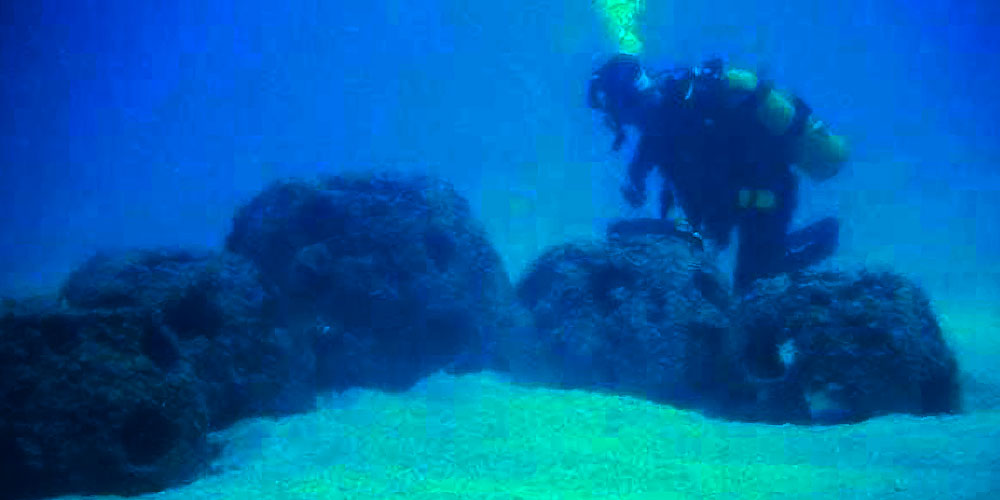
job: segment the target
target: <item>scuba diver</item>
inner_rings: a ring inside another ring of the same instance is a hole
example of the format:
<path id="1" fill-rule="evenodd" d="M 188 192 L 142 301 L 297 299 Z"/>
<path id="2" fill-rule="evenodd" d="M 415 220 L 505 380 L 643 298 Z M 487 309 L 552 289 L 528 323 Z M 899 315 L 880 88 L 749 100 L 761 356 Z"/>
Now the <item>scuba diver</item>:
<path id="1" fill-rule="evenodd" d="M 726 68 L 721 59 L 712 59 L 699 66 L 653 73 L 645 71 L 635 56 L 619 54 L 593 73 L 588 90 L 588 106 L 604 113 L 605 122 L 616 135 L 611 149 L 618 151 L 626 140 L 626 127 L 632 127 L 640 133 L 635 153 L 628 167 L 628 180 L 622 188 L 626 201 L 636 209 L 645 203 L 647 175 L 657 167 L 665 180 L 660 202 L 660 218 L 666 220 L 676 201 L 693 229 L 724 248 L 728 246 L 733 228 L 737 228 L 738 246 L 733 281 L 737 291 L 745 291 L 754 280 L 804 268 L 830 256 L 837 247 L 839 224 L 835 218 L 824 219 L 798 231 L 788 232 L 797 202 L 798 180 L 792 166 L 818 181 L 834 176 L 846 160 L 847 150 L 843 137 L 832 135 L 825 124 L 811 115 L 809 107 L 799 98 L 775 89 L 772 84 L 745 70 Z"/>

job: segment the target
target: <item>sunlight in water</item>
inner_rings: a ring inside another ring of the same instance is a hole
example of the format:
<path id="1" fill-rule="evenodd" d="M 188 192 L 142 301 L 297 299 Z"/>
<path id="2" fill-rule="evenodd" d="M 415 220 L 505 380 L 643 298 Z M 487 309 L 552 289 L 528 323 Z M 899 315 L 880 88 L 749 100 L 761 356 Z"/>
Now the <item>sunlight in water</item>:
<path id="1" fill-rule="evenodd" d="M 637 54 L 641 51 L 643 45 L 639 35 L 638 19 L 645 7 L 645 0 L 593 0 L 593 3 L 603 16 L 610 34 L 617 39 L 620 53 Z"/>

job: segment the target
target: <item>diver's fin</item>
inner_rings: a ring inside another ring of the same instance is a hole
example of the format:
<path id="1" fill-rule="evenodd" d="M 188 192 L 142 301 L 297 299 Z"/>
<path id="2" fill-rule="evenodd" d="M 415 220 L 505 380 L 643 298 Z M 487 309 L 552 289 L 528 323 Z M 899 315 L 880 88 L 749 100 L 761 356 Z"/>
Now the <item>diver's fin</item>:
<path id="1" fill-rule="evenodd" d="M 704 248 L 701 236 L 696 232 L 679 228 L 682 222 L 674 219 L 656 218 L 637 218 L 633 219 L 620 219 L 610 224 L 607 230 L 607 239 L 624 239 L 652 235 L 658 235 L 669 236 L 683 239 L 699 249 Z"/>
<path id="2" fill-rule="evenodd" d="M 608 237 L 617 236 L 621 237 L 640 236 L 652 234 L 667 235 L 673 235 L 676 231 L 675 225 L 674 221 L 666 219 L 648 218 L 635 218 L 633 219 L 621 219 L 613 222 L 608 226 L 607 233 Z"/>
<path id="3" fill-rule="evenodd" d="M 816 264 L 830 257 L 837 248 L 839 239 L 839 222 L 834 218 L 830 217 L 821 220 L 789 234 L 786 240 L 787 248 L 785 266 L 785 272 L 797 271 Z"/>

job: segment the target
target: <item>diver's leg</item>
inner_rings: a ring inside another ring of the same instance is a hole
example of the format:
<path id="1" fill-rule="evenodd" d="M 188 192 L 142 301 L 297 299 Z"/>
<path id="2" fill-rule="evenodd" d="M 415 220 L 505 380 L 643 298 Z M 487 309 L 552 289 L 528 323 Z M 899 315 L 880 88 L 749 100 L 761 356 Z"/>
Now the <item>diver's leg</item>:
<path id="1" fill-rule="evenodd" d="M 784 271 L 787 249 L 787 234 L 797 202 L 797 186 L 794 181 L 786 178 L 784 183 L 774 183 L 782 188 L 768 190 L 770 203 L 765 206 L 753 204 L 742 210 L 739 220 L 739 238 L 734 276 L 734 285 L 737 291 L 746 290 L 754 280 L 774 275 Z"/>
<path id="2" fill-rule="evenodd" d="M 737 291 L 744 291 L 756 280 L 780 272 L 785 254 L 785 234 L 789 223 L 780 213 L 766 213 L 749 209 L 741 218 L 738 231 L 738 244 L 734 277 L 734 286 Z"/>

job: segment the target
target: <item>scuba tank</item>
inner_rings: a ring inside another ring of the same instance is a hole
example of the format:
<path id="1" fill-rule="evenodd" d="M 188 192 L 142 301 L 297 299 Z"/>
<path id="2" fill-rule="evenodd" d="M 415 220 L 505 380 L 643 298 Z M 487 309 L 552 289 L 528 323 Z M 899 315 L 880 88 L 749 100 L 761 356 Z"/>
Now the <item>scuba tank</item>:
<path id="1" fill-rule="evenodd" d="M 770 85 L 761 83 L 753 72 L 739 69 L 727 69 L 722 76 L 730 91 L 753 94 L 756 98 L 755 114 L 757 118 L 768 131 L 776 136 L 789 135 L 791 140 L 791 153 L 795 166 L 815 181 L 823 181 L 837 174 L 847 159 L 848 149 L 844 137 L 832 134 L 828 126 L 820 120 L 812 116 L 807 106 L 799 99 L 785 92 L 773 89 Z"/>

